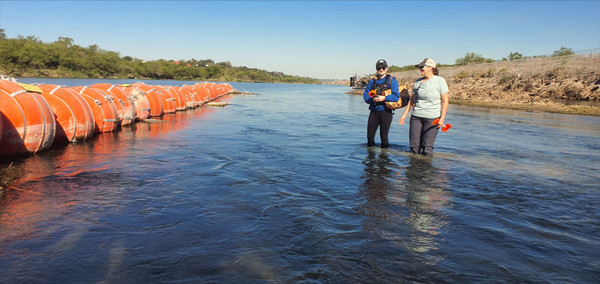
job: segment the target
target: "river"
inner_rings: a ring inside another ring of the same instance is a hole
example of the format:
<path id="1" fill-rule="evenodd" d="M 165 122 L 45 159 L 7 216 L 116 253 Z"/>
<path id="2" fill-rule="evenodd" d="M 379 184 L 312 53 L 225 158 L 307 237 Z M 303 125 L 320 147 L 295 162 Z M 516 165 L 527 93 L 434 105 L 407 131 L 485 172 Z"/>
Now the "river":
<path id="1" fill-rule="evenodd" d="M 439 132 L 433 159 L 408 154 L 408 126 L 399 126 L 396 113 L 388 150 L 366 146 L 367 106 L 360 96 L 347 95 L 345 86 L 231 83 L 234 88 L 259 94 L 225 97 L 230 104 L 224 108 L 204 107 L 163 116 L 165 123 L 140 123 L 85 141 L 13 161 L 28 171 L 0 201 L 0 283 L 430 283 L 501 282 L 540 283 L 600 283 L 600 118 L 594 117 L 481 108 L 451 105 L 446 122 L 454 126 L 446 133 Z M 98 80 L 21 79 L 25 83 L 54 83 L 70 85 L 91 85 Z M 193 82 L 167 81 L 146 81 L 150 84 L 180 85 Z M 133 81 L 99 80 L 108 83 L 128 83 Z"/>

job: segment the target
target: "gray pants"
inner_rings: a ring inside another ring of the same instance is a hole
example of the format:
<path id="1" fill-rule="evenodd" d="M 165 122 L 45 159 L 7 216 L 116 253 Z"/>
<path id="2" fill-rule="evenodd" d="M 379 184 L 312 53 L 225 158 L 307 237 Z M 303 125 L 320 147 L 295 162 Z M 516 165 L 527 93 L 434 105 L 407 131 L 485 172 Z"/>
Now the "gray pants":
<path id="1" fill-rule="evenodd" d="M 416 154 L 421 154 L 427 156 L 433 156 L 433 148 L 434 142 L 438 132 L 438 128 L 432 124 L 436 118 L 428 119 L 430 118 L 422 118 L 414 116 L 410 116 L 410 127 L 409 134 L 410 148 L 410 152 Z"/>

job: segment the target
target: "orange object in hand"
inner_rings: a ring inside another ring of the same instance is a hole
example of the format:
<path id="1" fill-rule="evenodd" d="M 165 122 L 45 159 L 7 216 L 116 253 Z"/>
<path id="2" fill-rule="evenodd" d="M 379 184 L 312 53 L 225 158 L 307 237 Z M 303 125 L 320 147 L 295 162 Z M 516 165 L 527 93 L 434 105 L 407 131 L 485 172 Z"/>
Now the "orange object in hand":
<path id="1" fill-rule="evenodd" d="M 371 97 L 373 97 L 377 95 L 377 90 L 372 90 L 367 94 Z"/>
<path id="2" fill-rule="evenodd" d="M 447 124 L 443 125 L 442 124 L 441 130 L 444 132 L 448 131 L 452 126 L 453 125 Z M 432 122 L 432 125 L 435 125 L 439 123 L 439 118 L 438 118 Z"/>

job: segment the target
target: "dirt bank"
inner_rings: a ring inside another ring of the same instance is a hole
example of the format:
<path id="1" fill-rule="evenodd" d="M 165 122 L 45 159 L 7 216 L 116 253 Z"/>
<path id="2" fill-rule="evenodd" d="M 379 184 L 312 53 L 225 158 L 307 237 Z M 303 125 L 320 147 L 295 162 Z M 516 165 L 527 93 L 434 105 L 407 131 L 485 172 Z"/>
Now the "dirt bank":
<path id="1" fill-rule="evenodd" d="M 600 54 L 588 54 L 563 57 L 539 58 L 508 62 L 500 62 L 439 68 L 439 75 L 446 78 L 450 88 L 451 96 L 451 103 L 458 104 L 518 109 L 525 110 L 600 116 Z M 415 79 L 420 75 L 417 69 L 410 71 L 391 73 L 399 80 L 400 84 L 407 84 L 411 88 Z"/>

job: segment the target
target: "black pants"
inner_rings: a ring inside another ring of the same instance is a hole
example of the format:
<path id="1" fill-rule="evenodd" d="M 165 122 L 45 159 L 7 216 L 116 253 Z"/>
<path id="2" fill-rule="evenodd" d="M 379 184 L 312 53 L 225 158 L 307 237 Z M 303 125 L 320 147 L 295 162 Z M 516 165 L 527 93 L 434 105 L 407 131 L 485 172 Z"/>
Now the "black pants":
<path id="1" fill-rule="evenodd" d="M 386 149 L 389 145 L 388 138 L 388 133 L 393 119 L 393 115 L 392 111 L 385 110 L 381 111 L 371 111 L 369 116 L 367 128 L 367 146 L 375 146 L 375 135 L 379 126 L 380 137 L 381 139 L 381 147 Z"/>

